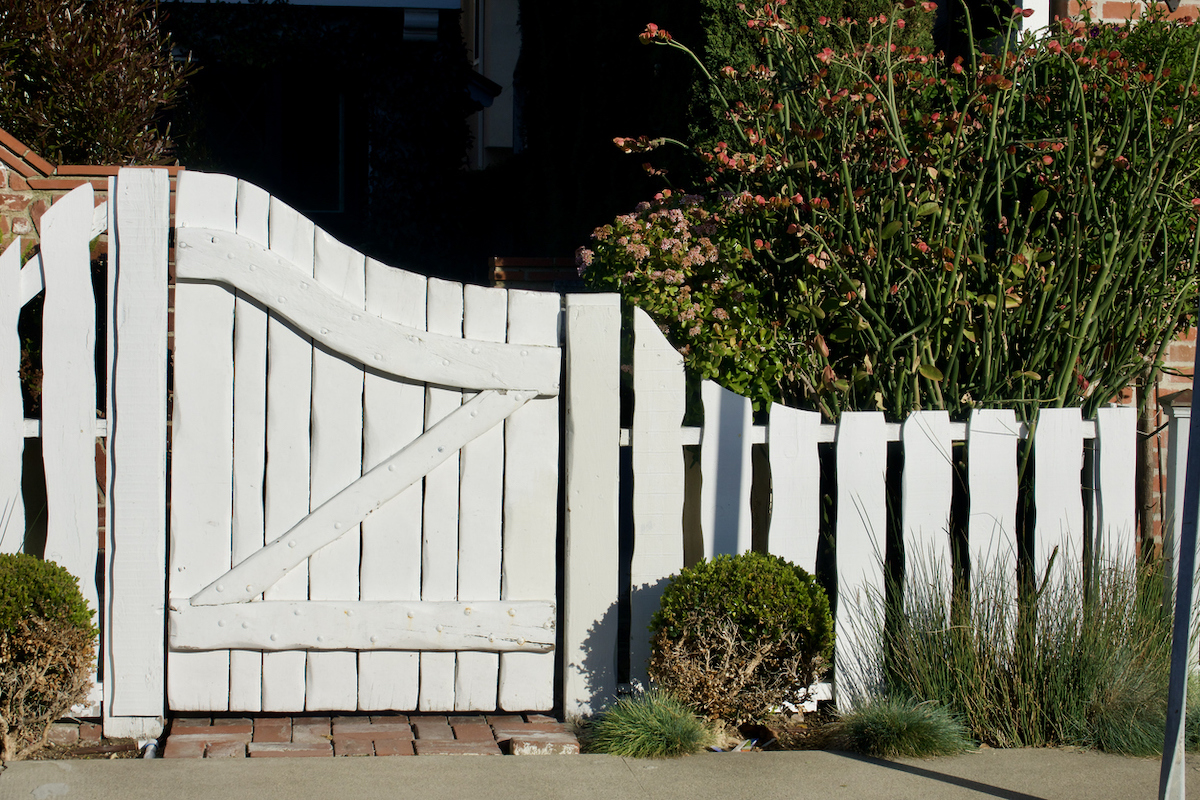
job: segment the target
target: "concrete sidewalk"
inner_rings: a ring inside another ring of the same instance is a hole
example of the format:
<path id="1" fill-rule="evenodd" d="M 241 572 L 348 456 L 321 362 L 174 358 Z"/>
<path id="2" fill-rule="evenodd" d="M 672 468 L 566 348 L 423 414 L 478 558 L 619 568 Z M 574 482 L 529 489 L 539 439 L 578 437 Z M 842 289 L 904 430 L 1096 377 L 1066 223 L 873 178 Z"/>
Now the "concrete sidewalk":
<path id="1" fill-rule="evenodd" d="M 1006 800 L 1105 800 L 1109 798 L 1154 798 L 1157 794 L 1159 761 L 1068 750 L 1026 749 L 1022 750 L 985 750 L 969 755 L 925 761 L 885 762 L 847 754 L 822 752 L 706 754 L 668 761 L 643 761 L 604 756 L 509 757 L 431 756 L 416 758 L 366 758 L 15 762 L 0 773 L 0 800 L 68 798 L 103 800 L 320 800 L 344 798 L 530 800 L 622 800 L 626 798 L 685 798 L 689 800 L 762 800 L 778 798 L 928 800 L 959 798 L 1002 798 Z M 1187 797 L 1200 799 L 1200 759 L 1189 760 Z"/>

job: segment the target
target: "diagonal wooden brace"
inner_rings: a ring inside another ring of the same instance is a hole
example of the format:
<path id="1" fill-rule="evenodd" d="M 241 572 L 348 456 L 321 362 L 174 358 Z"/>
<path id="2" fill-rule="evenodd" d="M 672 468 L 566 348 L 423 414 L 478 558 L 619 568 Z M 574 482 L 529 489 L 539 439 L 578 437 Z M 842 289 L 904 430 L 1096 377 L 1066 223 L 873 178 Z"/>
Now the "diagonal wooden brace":
<path id="1" fill-rule="evenodd" d="M 249 602 L 322 547 L 338 539 L 383 505 L 450 457 L 464 445 L 494 427 L 536 395 L 535 391 L 502 393 L 494 390 L 481 393 L 450 414 L 401 450 L 359 478 L 315 510 L 284 534 L 253 554 L 192 597 L 189 602 L 194 606 Z"/>

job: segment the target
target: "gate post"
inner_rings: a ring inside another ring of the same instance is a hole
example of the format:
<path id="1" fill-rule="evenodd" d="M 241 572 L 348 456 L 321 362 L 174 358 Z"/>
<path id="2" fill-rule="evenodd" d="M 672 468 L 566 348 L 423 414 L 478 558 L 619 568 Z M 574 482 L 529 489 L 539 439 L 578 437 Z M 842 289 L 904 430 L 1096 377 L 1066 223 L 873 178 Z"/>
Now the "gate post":
<path id="1" fill-rule="evenodd" d="M 618 583 L 618 515 L 620 415 L 620 303 L 616 294 L 575 294 L 566 296 L 565 439 L 566 452 L 565 553 L 563 657 L 563 706 L 565 715 L 595 713 L 616 696 L 617 681 L 616 668 Z"/>
<path id="2" fill-rule="evenodd" d="M 169 179 L 166 170 L 121 169 L 109 190 L 108 379 L 107 517 L 105 638 L 103 730 L 106 737 L 154 738 L 163 729 L 165 634 L 167 276 L 169 219 Z"/>

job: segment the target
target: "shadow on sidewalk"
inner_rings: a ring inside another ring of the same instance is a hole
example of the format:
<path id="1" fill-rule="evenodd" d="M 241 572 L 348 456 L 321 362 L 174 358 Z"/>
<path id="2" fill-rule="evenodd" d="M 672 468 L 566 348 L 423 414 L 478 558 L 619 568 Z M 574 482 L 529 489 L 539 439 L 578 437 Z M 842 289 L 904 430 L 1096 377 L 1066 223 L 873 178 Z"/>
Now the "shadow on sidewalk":
<path id="1" fill-rule="evenodd" d="M 919 777 L 942 782 L 1005 800 L 1047 800 L 1040 797 L 979 782 L 957 776 L 949 775 L 913 765 L 895 762 L 848 752 L 834 751 L 836 755 L 876 766 L 887 768 Z"/>

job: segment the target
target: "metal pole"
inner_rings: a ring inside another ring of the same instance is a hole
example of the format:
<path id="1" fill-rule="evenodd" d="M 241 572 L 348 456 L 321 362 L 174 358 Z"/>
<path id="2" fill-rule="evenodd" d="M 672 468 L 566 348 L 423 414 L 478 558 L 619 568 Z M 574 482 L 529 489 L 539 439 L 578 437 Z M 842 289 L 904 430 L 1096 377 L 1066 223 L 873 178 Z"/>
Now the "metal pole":
<path id="1" fill-rule="evenodd" d="M 1159 800 L 1184 800 L 1185 786 L 1185 711 L 1190 651 L 1190 632 L 1196 565 L 1198 507 L 1200 503 L 1200 414 L 1191 416 L 1186 468 L 1180 552 L 1178 560 L 1167 715 L 1160 777 Z M 1196 356 L 1196 368 L 1200 368 L 1200 348 Z M 1193 392 L 1195 388 L 1195 370 L 1193 376 Z"/>

